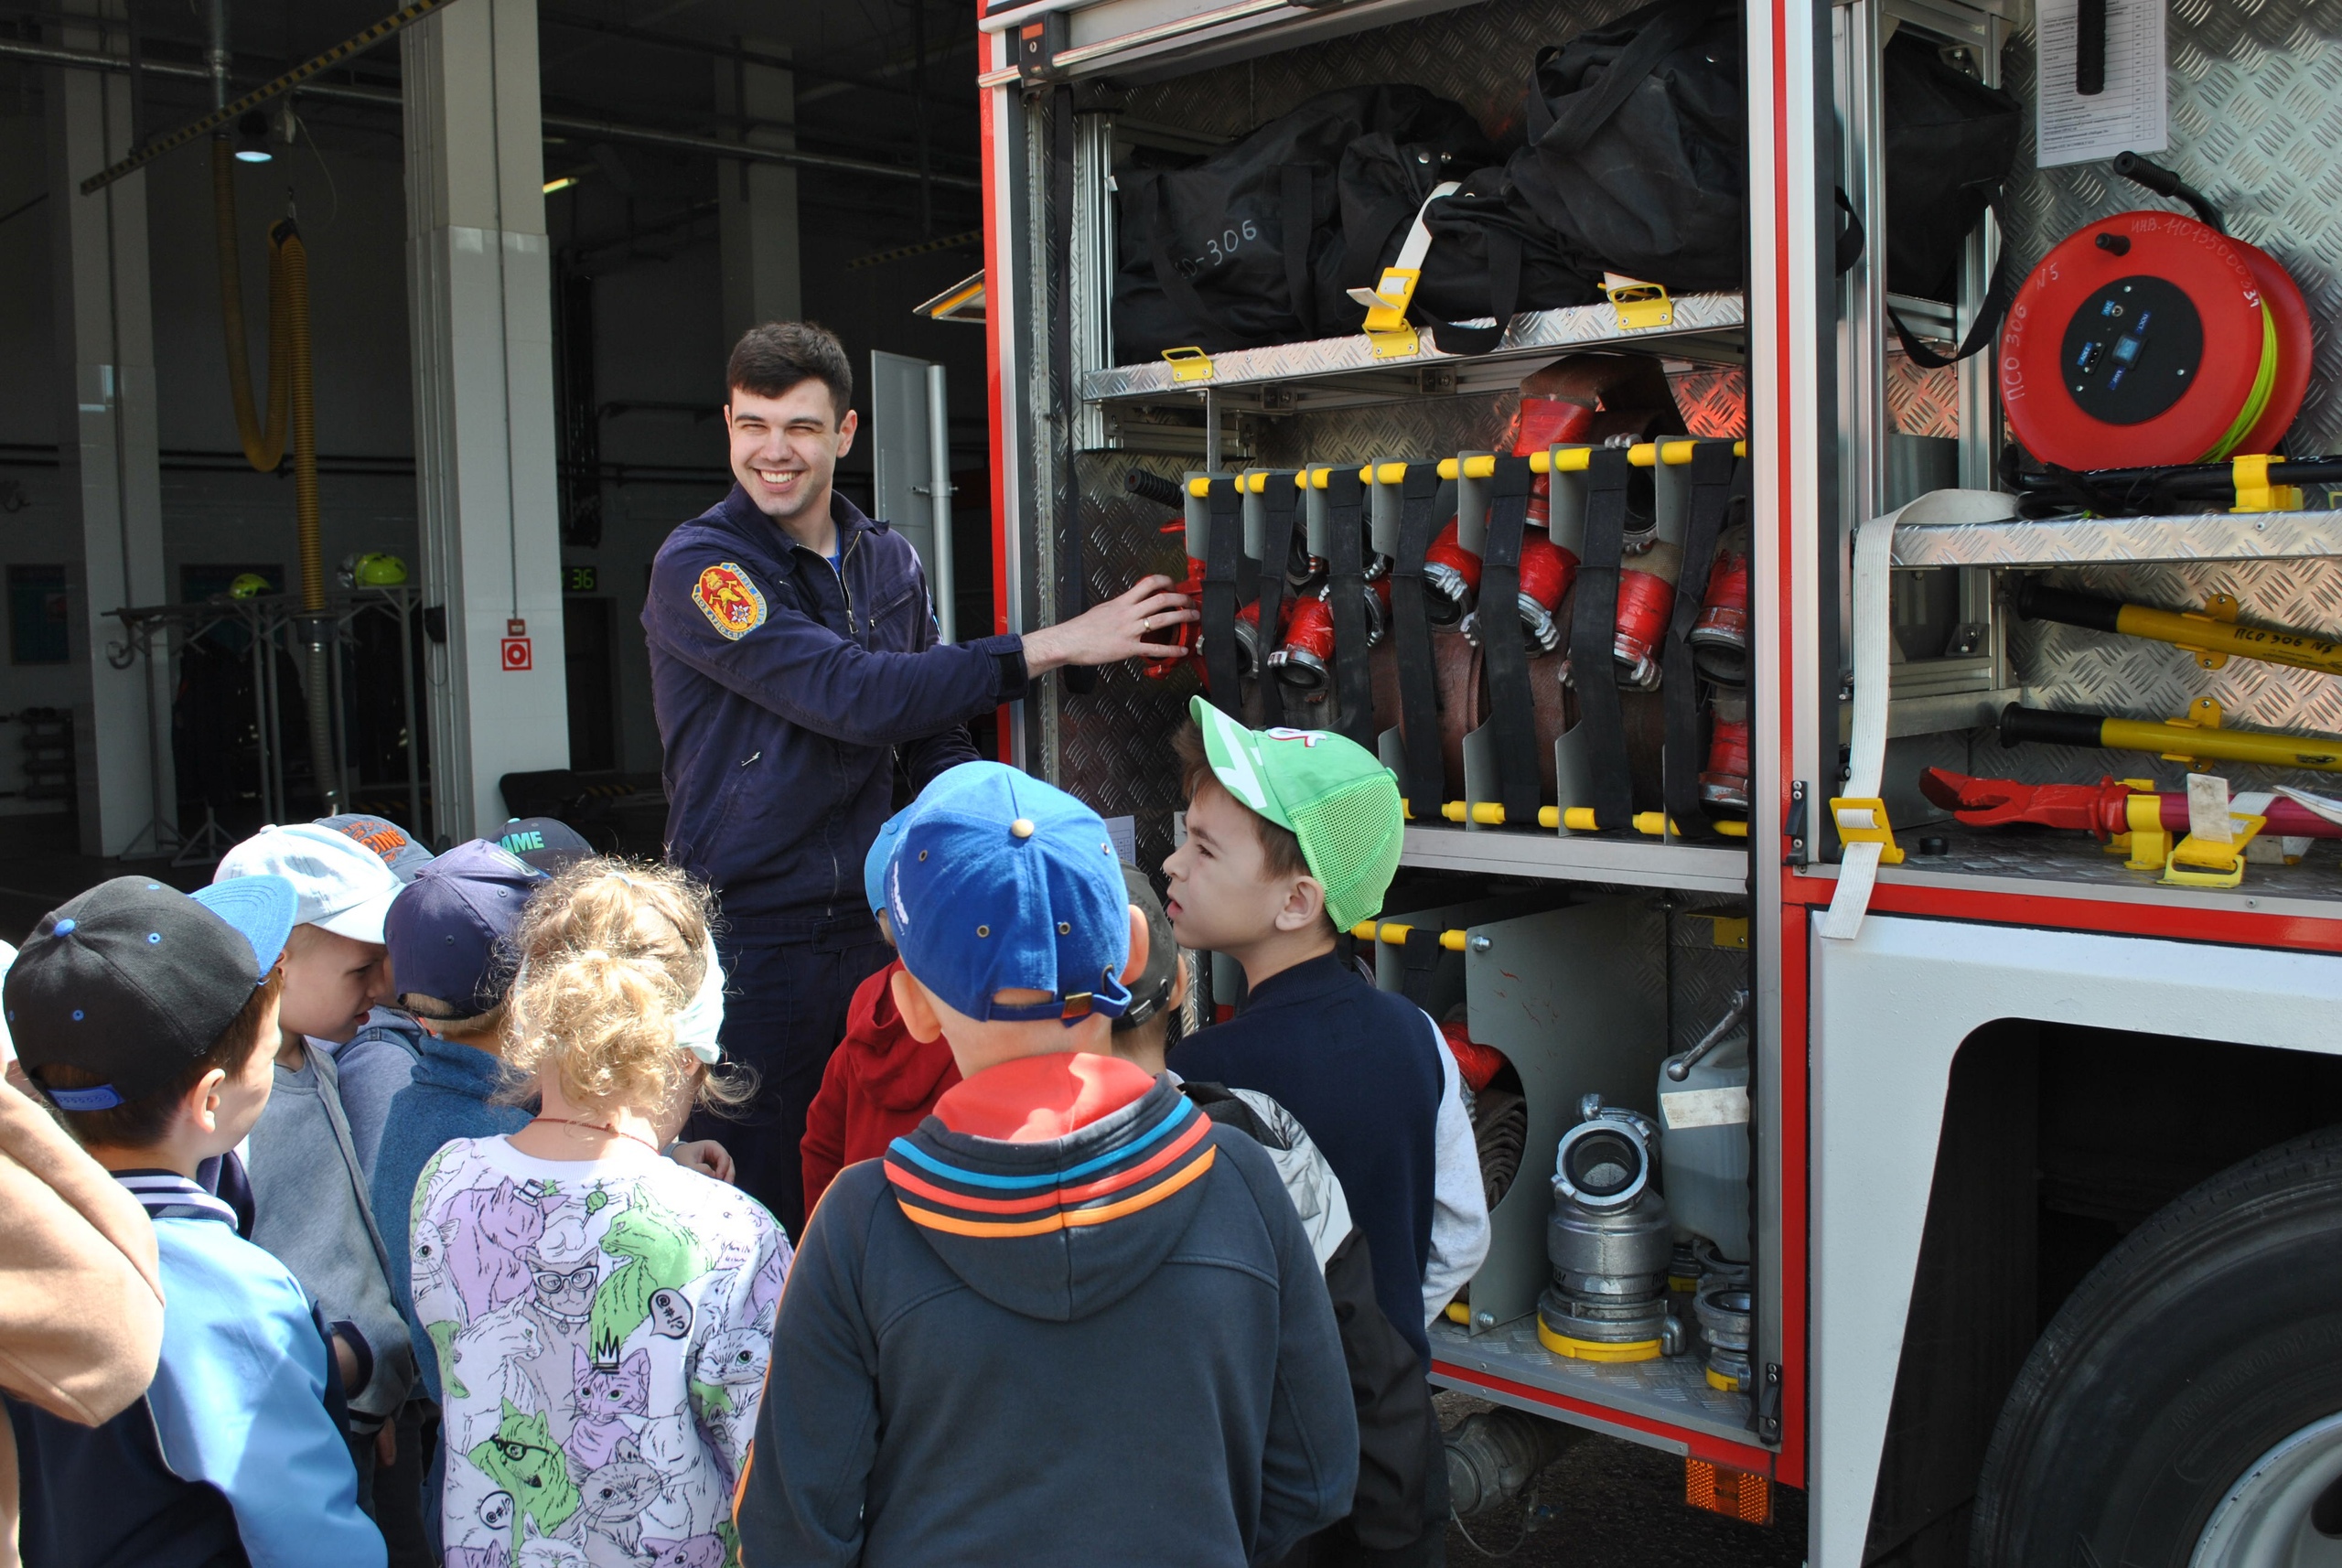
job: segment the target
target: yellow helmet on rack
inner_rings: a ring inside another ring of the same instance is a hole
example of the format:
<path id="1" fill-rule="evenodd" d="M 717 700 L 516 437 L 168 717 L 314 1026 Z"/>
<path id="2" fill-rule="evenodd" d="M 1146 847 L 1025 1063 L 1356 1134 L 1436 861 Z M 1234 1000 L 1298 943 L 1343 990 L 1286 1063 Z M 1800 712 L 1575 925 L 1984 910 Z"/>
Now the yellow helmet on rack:
<path id="1" fill-rule="evenodd" d="M 340 573 L 345 586 L 387 586 L 403 585 L 408 581 L 408 570 L 403 559 L 392 553 L 369 552 L 353 554 L 344 560 Z"/>

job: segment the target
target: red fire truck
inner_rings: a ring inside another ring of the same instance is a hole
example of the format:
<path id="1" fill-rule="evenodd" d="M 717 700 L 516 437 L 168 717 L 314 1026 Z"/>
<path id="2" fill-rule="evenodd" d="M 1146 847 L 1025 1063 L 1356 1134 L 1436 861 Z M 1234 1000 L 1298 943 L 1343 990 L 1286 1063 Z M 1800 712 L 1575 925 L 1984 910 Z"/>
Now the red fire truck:
<path id="1" fill-rule="evenodd" d="M 1413 816 L 1390 907 L 1351 938 L 1383 985 L 1413 995 L 1482 1066 L 1474 1088 L 1495 1233 L 1488 1262 L 1434 1334 L 1434 1380 L 1507 1406 L 1681 1455 L 1700 1501 L 1762 1518 L 1772 1485 L 1806 1490 L 1815 1563 L 2226 1564 L 2342 1563 L 2342 1141 L 2322 1130 L 2341 1120 L 2342 875 L 2321 775 L 2342 767 L 2342 530 L 2313 455 L 2342 445 L 2332 345 L 2342 20 L 2311 0 L 1746 0 L 1703 64 L 1737 70 L 1743 245 L 1729 287 L 1667 288 L 1620 267 L 1584 301 L 1436 330 L 1387 270 L 1344 330 L 1226 329 L 1165 345 L 1133 325 L 1269 245 L 1289 269 L 1295 315 L 1316 260 L 1288 204 L 1185 251 L 1176 177 L 1264 157 L 1338 214 L 1359 150 L 1309 161 L 1263 131 L 1348 88 L 1415 88 L 1466 112 L 1500 160 L 1543 136 L 1536 73 L 1553 49 L 1620 19 L 1603 0 L 992 0 L 980 25 L 998 625 L 1047 625 L 1147 570 L 1191 579 L 1206 604 L 1201 656 L 1039 692 L 1004 724 L 1004 752 L 1122 817 L 1151 868 L 1180 832 L 1167 736 L 1198 689 L 1252 722 L 1342 728 L 1384 748 Z M 1896 249 L 1920 214 L 1888 204 L 1962 129 L 1920 117 L 1898 71 L 1950 70 L 2002 104 L 2014 156 L 1941 284 L 1920 288 Z M 2173 237 L 2218 260 L 2272 256 L 2300 288 L 2252 282 L 2245 337 L 2209 304 Z M 2217 377 L 2237 404 L 2195 448 L 2122 398 L 2188 399 Z M 1381 262 L 1429 280 L 1450 230 L 1430 239 Z M 1576 583 L 1556 600 L 1537 573 L 1560 548 Z M 1730 623 L 1734 550 L 1748 572 L 1743 623 Z M 1221 970 L 1201 1005 L 1232 1005 L 1240 976 Z"/>

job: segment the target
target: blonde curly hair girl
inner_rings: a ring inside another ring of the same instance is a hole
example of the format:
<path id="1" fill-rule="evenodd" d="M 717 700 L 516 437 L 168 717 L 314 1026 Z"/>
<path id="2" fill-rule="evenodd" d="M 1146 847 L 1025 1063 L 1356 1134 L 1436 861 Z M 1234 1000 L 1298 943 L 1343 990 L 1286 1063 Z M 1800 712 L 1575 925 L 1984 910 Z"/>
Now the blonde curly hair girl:
<path id="1" fill-rule="evenodd" d="M 688 1047 L 713 1048 L 711 975 L 721 985 L 710 929 L 710 899 L 704 887 L 671 867 L 597 856 L 572 865 L 533 895 L 512 940 L 518 970 L 506 1004 L 504 1061 L 520 1080 L 509 1092 L 517 1099 L 552 1088 L 567 1106 L 598 1117 L 624 1108 L 660 1124 L 675 1123 L 695 1104 L 725 1109 L 747 1101 L 754 1087 L 743 1067 L 713 1068 Z"/>

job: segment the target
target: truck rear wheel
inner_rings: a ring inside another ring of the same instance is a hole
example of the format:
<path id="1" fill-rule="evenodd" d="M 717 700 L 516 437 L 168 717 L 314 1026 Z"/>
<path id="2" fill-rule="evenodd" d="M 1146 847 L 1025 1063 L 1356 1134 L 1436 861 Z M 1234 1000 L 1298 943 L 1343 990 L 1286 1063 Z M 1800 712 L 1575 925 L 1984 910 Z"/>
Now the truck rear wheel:
<path id="1" fill-rule="evenodd" d="M 2342 1128 L 2329 1128 L 2266 1151 L 2218 1175 L 2157 1212 L 2111 1253 L 2066 1303 L 2034 1348 L 2000 1415 L 1980 1480 L 1971 1533 L 1971 1561 L 1980 1568 L 2302 1568 L 2342 1564 Z"/>

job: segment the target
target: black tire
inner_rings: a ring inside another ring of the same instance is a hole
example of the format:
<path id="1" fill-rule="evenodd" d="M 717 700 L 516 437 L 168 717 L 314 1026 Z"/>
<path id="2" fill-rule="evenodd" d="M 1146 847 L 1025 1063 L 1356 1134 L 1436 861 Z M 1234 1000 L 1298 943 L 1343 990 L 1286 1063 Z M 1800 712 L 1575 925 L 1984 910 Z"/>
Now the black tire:
<path id="1" fill-rule="evenodd" d="M 2035 1347 L 2004 1407 L 1982 1466 L 1970 1540 L 1976 1568 L 2185 1568 L 2210 1513 L 2251 1465 L 2285 1437 L 2342 1408 L 2342 1126 L 2277 1145 L 2215 1176 L 2163 1208 L 2108 1255 L 2069 1298 Z"/>

